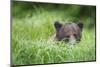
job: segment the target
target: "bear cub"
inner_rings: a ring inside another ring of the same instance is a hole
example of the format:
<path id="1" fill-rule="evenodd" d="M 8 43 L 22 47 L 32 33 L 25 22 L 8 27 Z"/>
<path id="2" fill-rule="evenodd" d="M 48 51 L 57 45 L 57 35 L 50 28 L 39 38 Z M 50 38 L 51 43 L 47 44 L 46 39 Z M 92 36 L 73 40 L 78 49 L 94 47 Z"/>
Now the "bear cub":
<path id="1" fill-rule="evenodd" d="M 58 41 L 64 41 L 71 44 L 75 44 L 75 43 L 80 41 L 82 36 L 83 23 L 68 23 L 62 24 L 58 21 L 57 20 L 54 24 L 54 26 L 56 30 L 55 40 Z"/>

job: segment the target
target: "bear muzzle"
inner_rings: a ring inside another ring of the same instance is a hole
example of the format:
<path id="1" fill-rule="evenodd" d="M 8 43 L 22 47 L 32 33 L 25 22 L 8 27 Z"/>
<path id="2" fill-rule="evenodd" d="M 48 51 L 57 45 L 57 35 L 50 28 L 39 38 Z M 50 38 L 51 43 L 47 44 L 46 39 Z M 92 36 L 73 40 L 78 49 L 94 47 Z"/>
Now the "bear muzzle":
<path id="1" fill-rule="evenodd" d="M 74 36 L 70 36 L 69 40 L 69 44 L 74 45 L 76 42 L 76 38 Z"/>

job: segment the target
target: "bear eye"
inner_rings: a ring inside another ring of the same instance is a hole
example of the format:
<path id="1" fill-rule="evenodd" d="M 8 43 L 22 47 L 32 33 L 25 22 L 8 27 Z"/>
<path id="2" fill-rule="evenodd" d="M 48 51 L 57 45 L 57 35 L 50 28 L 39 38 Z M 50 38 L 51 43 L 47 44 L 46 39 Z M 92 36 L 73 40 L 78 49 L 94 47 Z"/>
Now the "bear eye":
<path id="1" fill-rule="evenodd" d="M 71 36 L 67 35 L 66 38 L 69 38 Z"/>
<path id="2" fill-rule="evenodd" d="M 75 37 L 77 37 L 77 34 L 74 34 Z"/>

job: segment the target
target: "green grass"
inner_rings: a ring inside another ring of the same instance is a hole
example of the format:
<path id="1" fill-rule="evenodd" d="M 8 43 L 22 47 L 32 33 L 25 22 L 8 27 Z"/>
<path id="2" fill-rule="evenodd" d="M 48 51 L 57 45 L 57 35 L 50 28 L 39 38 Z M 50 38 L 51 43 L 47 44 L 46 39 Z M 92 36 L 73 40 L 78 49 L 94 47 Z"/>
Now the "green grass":
<path id="1" fill-rule="evenodd" d="M 54 42 L 48 39 L 55 33 L 54 22 L 54 21 L 59 20 L 63 20 L 64 16 L 64 14 L 56 13 L 58 11 L 54 12 L 43 11 L 41 12 L 37 12 L 36 14 L 32 14 L 32 17 L 29 17 L 28 14 L 29 14 L 28 12 L 24 18 L 19 18 L 13 17 L 12 22 L 12 64 L 19 65 L 21 65 L 26 64 L 24 65 L 31 64 L 37 64 L 54 63 L 68 62 L 85 61 L 91 61 L 96 60 L 95 57 L 96 57 L 95 54 L 95 28 L 91 29 L 88 29 L 84 27 L 82 34 L 82 38 L 81 42 L 73 46 L 65 43 L 63 42 Z M 73 18 L 67 18 L 67 19 L 63 21 L 66 21 Z"/>

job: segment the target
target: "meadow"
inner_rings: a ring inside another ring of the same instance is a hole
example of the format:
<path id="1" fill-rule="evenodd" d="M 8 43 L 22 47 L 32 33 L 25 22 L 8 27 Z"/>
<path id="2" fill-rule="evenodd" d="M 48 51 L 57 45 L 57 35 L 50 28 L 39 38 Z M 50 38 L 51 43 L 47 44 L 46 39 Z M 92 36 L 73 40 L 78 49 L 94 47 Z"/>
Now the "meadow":
<path id="1" fill-rule="evenodd" d="M 42 4 L 38 4 L 37 6 L 36 2 L 33 6 L 25 5 L 28 3 L 20 4 L 18 6 L 18 1 L 17 3 L 15 2 L 17 4 L 13 4 L 12 7 L 12 33 L 12 43 L 11 47 L 12 53 L 12 64 L 17 65 L 21 65 L 38 64 L 44 64 L 59 63 L 72 62 L 89 61 L 95 61 L 96 59 L 96 45 L 95 41 L 96 37 L 95 26 L 95 22 L 92 22 L 92 29 L 90 24 L 91 24 L 90 20 L 91 20 L 90 18 L 85 16 L 84 19 L 84 27 L 83 29 L 81 42 L 74 45 L 67 44 L 62 41 L 58 42 L 54 42 L 54 41 L 48 39 L 55 33 L 54 22 L 57 21 L 62 21 L 62 23 L 65 23 L 76 19 L 76 15 L 80 16 L 78 14 L 80 10 L 78 9 L 81 7 L 77 6 L 68 6 L 66 10 L 63 9 L 65 9 L 64 4 L 62 7 L 58 6 L 59 8 L 56 9 L 52 4 L 48 6 Z M 28 8 L 26 6 L 30 7 L 31 9 L 31 10 Z M 42 6 L 39 6 L 40 5 Z M 68 8 L 69 7 L 71 8 Z M 72 9 L 74 10 L 71 10 Z"/>

